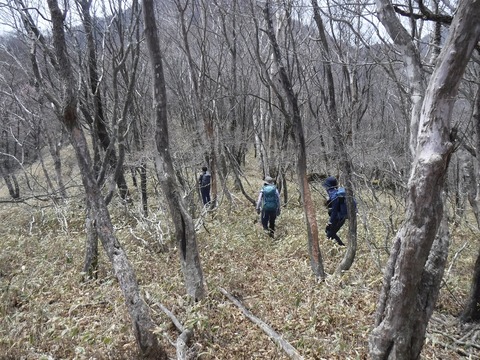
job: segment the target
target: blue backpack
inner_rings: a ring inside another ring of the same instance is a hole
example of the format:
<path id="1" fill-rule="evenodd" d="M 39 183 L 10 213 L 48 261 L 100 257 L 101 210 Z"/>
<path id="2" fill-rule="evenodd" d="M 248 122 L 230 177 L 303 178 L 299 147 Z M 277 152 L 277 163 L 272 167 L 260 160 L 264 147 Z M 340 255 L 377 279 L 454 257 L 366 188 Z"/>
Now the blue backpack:
<path id="1" fill-rule="evenodd" d="M 277 192 L 276 187 L 275 185 L 265 185 L 262 190 L 263 194 L 263 210 L 266 211 L 276 211 L 278 206 Z"/>

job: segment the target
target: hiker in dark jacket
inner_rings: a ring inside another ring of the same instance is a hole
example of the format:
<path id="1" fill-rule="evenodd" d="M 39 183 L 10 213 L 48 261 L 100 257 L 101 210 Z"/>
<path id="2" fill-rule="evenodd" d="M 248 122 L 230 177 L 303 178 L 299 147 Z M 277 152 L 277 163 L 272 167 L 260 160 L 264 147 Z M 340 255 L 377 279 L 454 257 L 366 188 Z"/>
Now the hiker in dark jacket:
<path id="1" fill-rule="evenodd" d="M 199 178 L 199 185 L 203 204 L 205 205 L 211 201 L 210 196 L 211 175 L 208 171 L 207 167 L 203 166 L 205 167 L 202 167 L 202 172 Z"/>
<path id="2" fill-rule="evenodd" d="M 266 176 L 264 184 L 259 194 L 256 206 L 257 213 L 260 214 L 261 212 L 261 219 L 262 225 L 264 230 L 268 232 L 269 236 L 273 238 L 275 230 L 275 221 L 277 216 L 280 215 L 280 196 L 278 190 L 275 185 L 272 177 Z"/>
<path id="3" fill-rule="evenodd" d="M 346 246 L 341 240 L 337 233 L 344 224 L 347 217 L 347 209 L 345 195 L 345 190 L 342 188 L 338 189 L 338 183 L 336 178 L 332 176 L 325 178 L 323 185 L 328 194 L 328 199 L 326 203 L 328 210 L 329 220 L 325 229 L 325 232 L 328 239 L 332 239 L 336 241 L 339 246 Z"/>

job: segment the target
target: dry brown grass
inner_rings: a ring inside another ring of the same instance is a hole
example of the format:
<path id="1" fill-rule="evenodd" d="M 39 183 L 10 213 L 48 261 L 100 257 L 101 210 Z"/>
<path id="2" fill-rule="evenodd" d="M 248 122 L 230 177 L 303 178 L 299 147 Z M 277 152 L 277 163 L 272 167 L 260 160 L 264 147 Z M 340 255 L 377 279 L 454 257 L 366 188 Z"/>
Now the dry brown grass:
<path id="1" fill-rule="evenodd" d="M 230 213 L 226 202 L 206 216 L 204 226 L 198 231 L 198 242 L 208 295 L 205 300 L 193 305 L 186 299 L 176 248 L 168 242 L 170 227 L 159 204 L 152 204 L 151 209 L 160 225 L 154 234 L 152 228 L 137 220 L 137 200 L 127 209 L 118 203 L 112 203 L 110 207 L 117 234 L 135 268 L 140 286 L 150 306 L 159 337 L 173 359 L 176 351 L 170 343 L 178 335 L 167 317 L 156 304 L 161 303 L 173 312 L 184 325 L 193 326 L 195 333 L 192 345 L 199 359 L 287 359 L 286 355 L 255 325 L 217 289 L 222 287 L 235 296 L 255 315 L 267 323 L 295 347 L 307 359 L 367 359 L 368 337 L 373 325 L 375 306 L 382 280 L 381 268 L 387 259 L 384 243 L 390 222 L 383 221 L 391 210 L 393 226 L 399 226 L 401 207 L 385 195 L 379 203 L 371 201 L 366 193 L 359 204 L 358 254 L 352 269 L 341 276 L 330 275 L 325 282 L 318 283 L 312 274 L 307 249 L 306 231 L 301 208 L 293 196 L 278 221 L 277 239 L 272 242 L 255 223 L 256 214 L 240 193 L 233 193 L 234 199 Z M 137 351 L 122 296 L 108 260 L 102 255 L 98 281 L 81 283 L 81 273 L 84 251 L 83 209 L 81 203 L 73 200 L 57 207 L 42 207 L 46 203 L 1 203 L 0 254 L 0 359 L 135 359 Z M 469 354 L 471 359 L 480 359 L 480 351 L 455 342 L 467 332 L 454 321 L 467 294 L 478 242 L 474 240 L 479 234 L 465 223 L 452 230 L 451 255 L 436 312 L 430 324 L 422 357 L 426 359 L 460 359 L 459 349 Z M 321 248 L 326 271 L 331 275 L 341 260 L 345 250 L 321 238 Z M 326 221 L 319 193 L 315 193 L 320 225 Z M 250 177 L 252 197 L 256 192 L 260 181 Z M 159 247 L 159 228 L 163 229 L 166 246 Z M 6 198 L 5 189 L 1 187 L 0 196 Z M 466 243 L 465 247 L 453 261 L 455 255 Z"/>

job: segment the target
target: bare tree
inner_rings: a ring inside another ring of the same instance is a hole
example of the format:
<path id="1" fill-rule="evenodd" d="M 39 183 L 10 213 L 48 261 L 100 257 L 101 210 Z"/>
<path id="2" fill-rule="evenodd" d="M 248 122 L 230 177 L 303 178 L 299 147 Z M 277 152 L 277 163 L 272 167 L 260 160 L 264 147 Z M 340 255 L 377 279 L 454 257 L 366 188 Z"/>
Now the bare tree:
<path id="1" fill-rule="evenodd" d="M 414 161 L 408 187 L 407 209 L 404 223 L 395 237 L 387 267 L 385 271 L 383 288 L 376 314 L 375 328 L 370 339 L 370 353 L 373 359 L 418 359 L 424 342 L 427 323 L 432 313 L 439 289 L 439 285 L 446 259 L 445 249 L 449 246 L 441 243 L 446 238 L 445 225 L 441 226 L 443 214 L 442 193 L 444 189 L 445 176 L 453 149 L 451 127 L 451 115 L 459 84 L 474 48 L 480 37 L 480 3 L 475 1 L 464 1 L 459 6 L 451 26 L 449 35 L 439 57 L 424 98 L 417 135 Z M 389 1 L 378 1 L 377 5 L 386 25 L 395 27 L 398 22 L 396 18 L 390 18 L 392 6 Z"/>
<path id="2" fill-rule="evenodd" d="M 65 13 L 60 9 L 57 0 L 47 0 L 51 16 L 53 41 L 58 73 L 62 86 L 61 100 L 57 101 L 52 97 L 59 120 L 63 123 L 68 133 L 76 155 L 81 174 L 90 215 L 92 216 L 98 231 L 98 235 L 111 262 L 125 298 L 126 305 L 131 317 L 134 333 L 142 356 L 148 359 L 161 359 L 166 358 L 165 352 L 160 345 L 153 331 L 154 324 L 150 317 L 149 310 L 140 293 L 134 270 L 127 258 L 126 254 L 115 235 L 109 212 L 93 173 L 87 142 L 79 121 L 77 111 L 77 101 L 75 80 L 65 39 L 64 26 Z"/>
<path id="3" fill-rule="evenodd" d="M 337 107 L 335 83 L 334 83 L 331 65 L 333 61 L 330 51 L 324 26 L 320 13 L 320 9 L 316 0 L 311 0 L 314 13 L 314 18 L 320 36 L 320 40 L 323 50 L 323 54 L 325 61 L 324 69 L 327 81 L 327 91 L 323 92 L 327 106 L 327 115 L 335 146 L 339 156 L 340 165 L 342 170 L 346 185 L 349 226 L 348 241 L 348 249 L 344 258 L 338 268 L 338 271 L 348 270 L 353 263 L 357 248 L 357 238 L 356 234 L 357 226 L 355 206 L 353 192 L 353 168 L 352 161 L 348 153 L 346 146 L 347 139 L 343 135 L 340 124 L 340 119 Z"/>
<path id="4" fill-rule="evenodd" d="M 307 178 L 307 158 L 305 140 L 301 115 L 296 94 L 294 93 L 292 83 L 285 67 L 275 33 L 272 18 L 271 5 L 269 0 L 267 0 L 264 9 L 264 16 L 267 26 L 267 33 L 273 52 L 275 62 L 278 68 L 280 79 L 290 110 L 287 121 L 291 121 L 293 129 L 293 135 L 297 143 L 297 174 L 305 215 L 308 237 L 308 246 L 311 266 L 314 273 L 319 279 L 325 279 L 325 274 L 318 239 L 318 224 L 316 218 L 315 210 Z"/>
<path id="5" fill-rule="evenodd" d="M 187 294 L 195 300 L 201 300 L 205 295 L 202 270 L 196 240 L 195 230 L 192 218 L 187 210 L 176 180 L 172 157 L 170 153 L 167 111 L 167 99 L 165 81 L 163 69 L 163 57 L 160 47 L 154 9 L 153 0 L 142 0 L 145 26 L 145 36 L 149 53 L 153 77 L 154 111 L 156 127 L 155 139 L 157 152 L 156 157 L 156 165 L 159 181 L 169 206 L 170 212 L 175 228 L 178 243 L 181 266 L 184 275 Z"/>

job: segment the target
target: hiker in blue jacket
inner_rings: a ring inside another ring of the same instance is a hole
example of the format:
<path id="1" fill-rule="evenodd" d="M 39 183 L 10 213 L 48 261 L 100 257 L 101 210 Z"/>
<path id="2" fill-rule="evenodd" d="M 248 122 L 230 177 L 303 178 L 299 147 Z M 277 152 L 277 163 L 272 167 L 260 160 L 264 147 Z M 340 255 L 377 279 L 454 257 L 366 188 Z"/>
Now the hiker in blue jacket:
<path id="1" fill-rule="evenodd" d="M 261 219 L 262 225 L 264 230 L 268 232 L 269 236 L 273 238 L 275 230 L 275 221 L 277 216 L 280 215 L 280 196 L 277 188 L 274 183 L 274 179 L 269 176 L 266 176 L 264 184 L 259 194 L 256 206 L 257 213 L 260 214 L 261 212 Z"/>
<path id="2" fill-rule="evenodd" d="M 328 239 L 332 239 L 336 241 L 339 246 L 346 246 L 341 240 L 337 233 L 344 224 L 347 217 L 347 208 L 345 196 L 345 188 L 338 188 L 338 183 L 336 177 L 330 176 L 324 180 L 323 186 L 326 190 L 328 194 L 328 199 L 326 203 L 328 210 L 329 220 L 325 229 L 325 232 Z"/>

